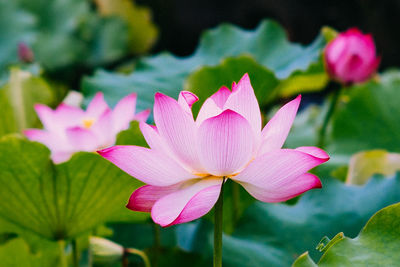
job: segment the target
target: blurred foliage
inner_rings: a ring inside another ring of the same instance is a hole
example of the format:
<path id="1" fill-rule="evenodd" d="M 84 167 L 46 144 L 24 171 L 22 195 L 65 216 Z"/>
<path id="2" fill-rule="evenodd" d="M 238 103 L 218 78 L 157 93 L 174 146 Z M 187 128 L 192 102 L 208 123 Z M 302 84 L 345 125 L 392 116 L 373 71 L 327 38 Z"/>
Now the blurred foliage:
<path id="1" fill-rule="evenodd" d="M 289 42 L 283 29 L 276 23 L 268 20 L 263 22 L 254 30 L 244 30 L 231 25 L 225 24 L 204 33 L 194 54 L 185 58 L 178 58 L 168 53 L 163 53 L 155 56 L 144 58 L 138 61 L 133 72 L 127 75 L 98 70 L 95 75 L 83 80 L 82 88 L 87 103 L 94 95 L 99 90 L 103 91 L 107 99 L 114 103 L 123 96 L 133 91 L 138 93 L 138 110 L 152 108 L 154 93 L 158 91 L 174 97 L 184 88 L 198 93 L 202 96 L 210 95 L 223 84 L 230 86 L 232 81 L 238 81 L 245 72 L 249 73 L 250 77 L 255 77 L 252 84 L 258 94 L 259 102 L 265 104 L 277 99 L 270 95 L 287 96 L 299 93 L 299 89 L 320 90 L 325 86 L 327 79 L 320 56 L 325 43 L 324 39 L 321 35 L 311 44 L 305 47 Z M 265 81 L 262 77 L 267 77 Z"/>
<path id="2" fill-rule="evenodd" d="M 147 147 L 147 144 L 140 130 L 138 121 L 131 121 L 129 129 L 120 132 L 117 137 L 117 141 L 116 144 L 119 145 L 134 145 Z"/>
<path id="3" fill-rule="evenodd" d="M 37 267 L 41 266 L 36 256 L 30 252 L 30 250 L 28 246 L 22 238 L 16 238 L 9 240 L 5 243 L 0 245 L 0 259 L 2 266 L 12 266 Z"/>
<path id="4" fill-rule="evenodd" d="M 366 83 L 345 88 L 342 90 L 337 108 L 328 126 L 325 149 L 331 157 L 329 161 L 315 169 L 319 175 L 328 176 L 339 167 L 347 166 L 352 155 L 359 152 L 368 150 L 381 149 L 390 152 L 400 152 L 400 126 L 399 122 L 400 112 L 397 101 L 400 90 L 400 72 L 396 70 L 392 70 L 381 74 L 378 79 L 372 80 Z M 287 139 L 286 146 L 291 147 L 296 147 L 306 145 L 317 145 L 318 133 L 327 110 L 327 105 L 328 99 L 321 107 L 315 106 L 309 106 L 298 114 L 295 120 L 294 125 Z"/>
<path id="5" fill-rule="evenodd" d="M 149 50 L 149 49 L 154 43 L 156 39 L 158 32 L 157 28 L 151 23 L 151 15 L 149 9 L 141 7 L 136 6 L 133 1 L 127 0 L 94 0 L 97 5 L 101 14 L 107 16 L 116 16 L 121 18 L 128 23 L 129 31 L 129 49 L 134 53 L 143 53 Z"/>
<path id="6" fill-rule="evenodd" d="M 346 179 L 346 183 L 358 185 L 365 184 L 371 176 L 375 174 L 390 175 L 394 175 L 396 171 L 400 171 L 400 153 L 389 153 L 384 150 L 372 150 L 370 151 L 366 151 L 355 154 L 351 157 L 347 175 Z"/>
<path id="7" fill-rule="evenodd" d="M 0 136 L 4 135 L 8 133 L 20 132 L 24 129 L 39 126 L 40 124 L 34 109 L 34 104 L 41 103 L 52 106 L 58 103 L 65 91 L 62 87 L 50 84 L 42 77 L 17 68 L 11 68 L 10 75 L 8 82 L 0 88 L 0 103 L 2 112 L 2 116 L 0 118 Z"/>
<path id="8" fill-rule="evenodd" d="M 357 237 L 353 238 L 345 237 L 340 233 L 327 244 L 323 255 L 318 263 L 318 266 L 366 266 L 397 266 L 400 260 L 400 256 L 398 252 L 400 248 L 400 202 L 382 209 L 373 216 L 368 222 Z M 317 265 L 310 260 L 307 254 L 303 254 L 295 263 L 293 267 L 306 266 L 312 267 Z"/>
<path id="9" fill-rule="evenodd" d="M 0 206 L 0 217 L 6 221 L 13 223 L 22 229 L 51 240 L 68 239 L 73 238 L 90 230 L 107 220 L 124 206 L 130 194 L 140 183 L 99 156 L 92 153 L 79 153 L 74 155 L 71 160 L 59 165 L 53 165 L 49 158 L 49 150 L 41 144 L 34 142 L 30 142 L 14 136 L 6 136 L 1 139 L 0 144 L 1 184 L 3 185 L 0 196 L 2 203 L 8 203 Z"/>
<path id="10" fill-rule="evenodd" d="M 46 71 L 71 73 L 75 67 L 91 68 L 112 63 L 131 53 L 136 54 L 144 53 L 150 49 L 156 39 L 157 31 L 150 19 L 150 13 L 148 9 L 137 6 L 125 0 L 111 1 L 96 1 L 99 5 L 98 10 L 92 7 L 90 0 L 17 0 L 13 1 L 5 0 L 0 0 L 0 47 L 2 52 L 0 56 L 0 75 L 4 77 L 7 66 L 18 63 L 17 47 L 19 43 L 23 43 L 32 49 L 35 59 Z M 62 76 L 66 74 L 58 73 Z"/>

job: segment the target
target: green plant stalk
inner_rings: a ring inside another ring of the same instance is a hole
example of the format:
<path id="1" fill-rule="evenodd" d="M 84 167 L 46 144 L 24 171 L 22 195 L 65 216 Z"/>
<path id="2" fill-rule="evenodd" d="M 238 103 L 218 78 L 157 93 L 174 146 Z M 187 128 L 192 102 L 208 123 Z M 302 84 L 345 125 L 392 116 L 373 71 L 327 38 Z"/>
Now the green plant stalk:
<path id="1" fill-rule="evenodd" d="M 323 123 L 318 136 L 318 141 L 317 146 L 320 148 L 324 148 L 325 144 L 326 131 L 331 118 L 334 113 L 337 106 L 338 100 L 341 93 L 341 89 L 337 88 L 339 89 L 335 89 L 332 95 L 332 96 L 328 110 L 323 121 Z"/>
<path id="2" fill-rule="evenodd" d="M 161 235 L 160 231 L 160 227 L 156 224 L 152 224 L 154 225 L 154 251 L 152 259 L 153 259 L 153 266 L 156 267 L 158 266 L 158 262 L 160 250 L 161 244 L 161 239 L 160 235 Z"/>
<path id="3" fill-rule="evenodd" d="M 58 243 L 59 251 L 60 266 L 63 267 L 68 267 L 68 261 L 65 252 L 65 240 L 58 240 L 57 243 Z"/>
<path id="4" fill-rule="evenodd" d="M 151 267 L 150 261 L 148 257 L 145 252 L 142 251 L 137 249 L 131 248 L 127 248 L 126 251 L 127 252 L 131 254 L 137 255 L 137 256 L 141 257 L 142 261 L 143 260 L 145 267 Z"/>
<path id="5" fill-rule="evenodd" d="M 125 250 L 122 257 L 121 262 L 121 266 L 124 267 L 129 267 L 129 263 L 128 254 L 126 250 Z"/>
<path id="6" fill-rule="evenodd" d="M 232 199 L 233 217 L 233 222 L 236 223 L 239 218 L 240 210 L 240 188 L 238 183 L 233 182 L 232 185 Z"/>
<path id="7" fill-rule="evenodd" d="M 73 266 L 75 267 L 79 267 L 79 252 L 77 243 L 76 239 L 73 239 L 72 242 L 73 262 Z"/>
<path id="8" fill-rule="evenodd" d="M 216 267 L 222 267 L 222 236 L 223 230 L 222 232 L 223 220 L 223 191 L 224 187 L 225 177 L 224 177 L 222 182 L 220 194 L 214 209 L 214 247 L 213 266 Z"/>

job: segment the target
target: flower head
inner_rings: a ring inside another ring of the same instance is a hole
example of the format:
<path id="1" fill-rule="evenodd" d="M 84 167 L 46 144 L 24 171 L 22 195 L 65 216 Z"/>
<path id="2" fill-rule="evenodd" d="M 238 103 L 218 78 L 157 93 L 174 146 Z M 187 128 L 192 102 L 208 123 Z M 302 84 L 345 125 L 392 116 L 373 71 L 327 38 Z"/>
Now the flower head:
<path id="1" fill-rule="evenodd" d="M 150 148 L 134 146 L 116 146 L 99 151 L 101 155 L 129 174 L 148 184 L 136 190 L 131 196 L 127 207 L 136 211 L 150 212 L 154 221 L 163 227 L 186 222 L 199 218 L 211 210 L 218 198 L 224 177 L 239 183 L 254 197 L 265 202 L 278 202 L 290 199 L 312 188 L 321 187 L 319 179 L 314 175 L 306 172 L 314 167 L 328 160 L 329 156 L 322 150 L 315 147 L 300 147 L 296 149 L 282 149 L 300 103 L 300 96 L 281 108 L 262 130 L 262 126 L 260 109 L 247 73 L 237 84 L 233 83 L 232 90 L 223 87 L 204 102 L 195 121 L 190 107 L 199 99 L 194 94 L 186 91 L 180 93 L 178 101 L 160 93 L 155 94 L 154 117 L 156 126 L 151 126 L 143 122 L 140 124 L 141 130 Z"/>
<path id="2" fill-rule="evenodd" d="M 354 27 L 345 32 L 338 34 L 338 36 L 327 45 L 325 52 L 325 60 L 328 73 L 336 80 L 345 84 L 361 82 L 365 81 L 371 77 L 376 71 L 380 62 L 380 57 L 377 57 L 375 45 L 372 36 L 369 34 L 364 34 Z"/>
<path id="3" fill-rule="evenodd" d="M 45 129 L 30 129 L 23 131 L 29 140 L 41 142 L 46 145 L 51 151 L 51 157 L 55 163 L 59 163 L 68 160 L 73 153 L 80 151 L 86 151 L 90 152 L 114 145 L 117 133 L 128 128 L 131 120 L 145 121 L 149 114 L 148 110 L 142 112 L 135 115 L 136 99 L 136 95 L 132 94 L 125 97 L 117 104 L 112 111 L 104 100 L 103 94 L 99 91 L 95 96 L 89 105 L 86 111 L 76 107 L 67 105 L 62 103 L 54 110 L 42 104 L 36 104 L 35 109 Z"/>
<path id="4" fill-rule="evenodd" d="M 18 57 L 20 61 L 26 63 L 30 63 L 34 61 L 34 54 L 30 47 L 25 43 L 24 42 L 20 42 L 18 45 L 18 50 L 17 48 L 18 53 Z"/>

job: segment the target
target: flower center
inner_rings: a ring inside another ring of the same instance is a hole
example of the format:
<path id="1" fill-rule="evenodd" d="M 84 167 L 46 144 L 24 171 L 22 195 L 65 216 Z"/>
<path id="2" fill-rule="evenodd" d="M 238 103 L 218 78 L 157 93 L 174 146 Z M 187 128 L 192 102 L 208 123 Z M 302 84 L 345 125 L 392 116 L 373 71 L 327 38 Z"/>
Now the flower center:
<path id="1" fill-rule="evenodd" d="M 86 118 L 88 119 L 84 119 L 82 120 L 83 126 L 85 129 L 90 129 L 93 124 L 94 124 L 95 120 L 96 119 Z"/>

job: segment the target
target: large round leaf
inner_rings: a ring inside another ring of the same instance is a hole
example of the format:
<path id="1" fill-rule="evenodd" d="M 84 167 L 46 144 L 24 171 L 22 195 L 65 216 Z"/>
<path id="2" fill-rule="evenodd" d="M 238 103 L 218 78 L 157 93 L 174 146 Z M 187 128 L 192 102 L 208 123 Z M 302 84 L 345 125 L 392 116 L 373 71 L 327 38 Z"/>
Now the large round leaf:
<path id="1" fill-rule="evenodd" d="M 326 250 L 318 263 L 318 266 L 347 266 L 351 267 L 366 266 L 398 266 L 400 259 L 400 254 L 398 253 L 400 249 L 400 202 L 382 209 L 375 214 L 368 222 L 356 238 L 343 237 L 343 234 L 338 234 L 330 243 L 326 244 Z M 316 266 L 313 262 L 305 259 L 308 255 L 302 255 L 301 259 L 297 260 L 293 267 L 304 266 Z M 309 264 L 303 264 L 306 260 Z"/>
<path id="2" fill-rule="evenodd" d="M 49 158 L 49 150 L 41 144 L 12 136 L 5 136 L 0 141 L 0 203 L 0 217 L 4 220 L 16 225 L 24 231 L 29 231 L 43 237 L 53 240 L 73 238 L 103 223 L 123 209 L 131 193 L 140 183 L 98 155 L 91 153 L 77 153 L 67 162 L 55 166 Z"/>

